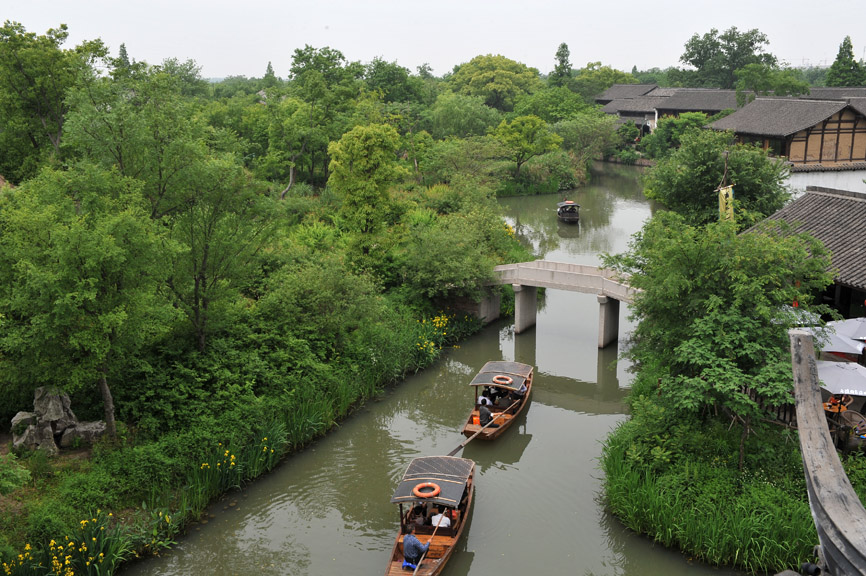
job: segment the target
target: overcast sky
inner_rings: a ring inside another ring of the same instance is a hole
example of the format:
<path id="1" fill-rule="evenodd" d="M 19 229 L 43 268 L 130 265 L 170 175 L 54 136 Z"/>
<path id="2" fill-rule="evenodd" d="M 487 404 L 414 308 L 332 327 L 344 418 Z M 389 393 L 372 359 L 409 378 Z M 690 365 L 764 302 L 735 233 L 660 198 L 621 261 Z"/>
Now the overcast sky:
<path id="1" fill-rule="evenodd" d="M 269 61 L 279 77 L 286 78 L 294 49 L 307 45 L 340 50 L 348 60 L 366 63 L 377 57 L 400 64 L 414 73 L 419 65 L 428 63 L 437 77 L 480 54 L 500 54 L 547 73 L 554 68 L 556 50 L 563 41 L 569 46 L 572 66 L 578 69 L 595 60 L 624 71 L 678 66 L 685 42 L 695 33 L 703 34 L 716 27 L 720 32 L 735 26 L 741 31 L 757 28 L 769 37 L 768 51 L 791 65 L 831 65 L 845 36 L 851 36 L 856 59 L 866 56 L 866 0 L 787 0 L 783 2 L 736 0 L 709 2 L 702 0 L 666 0 L 662 2 L 551 0 L 263 0 L 0 0 L 0 18 L 22 23 L 29 32 L 42 34 L 64 22 L 71 33 L 65 47 L 72 48 L 83 40 L 101 38 L 114 56 L 123 42 L 131 59 L 157 64 L 170 57 L 195 60 L 206 79 L 235 75 L 262 77 Z"/>

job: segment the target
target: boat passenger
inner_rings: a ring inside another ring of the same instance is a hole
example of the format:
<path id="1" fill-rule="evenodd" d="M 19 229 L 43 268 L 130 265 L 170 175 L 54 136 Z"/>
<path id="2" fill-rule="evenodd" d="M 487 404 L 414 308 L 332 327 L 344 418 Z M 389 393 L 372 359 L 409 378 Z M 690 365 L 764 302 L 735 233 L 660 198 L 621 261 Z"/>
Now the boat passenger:
<path id="1" fill-rule="evenodd" d="M 447 510 L 441 512 L 437 509 L 434 509 L 435 514 L 431 518 L 431 523 L 433 526 L 437 526 L 441 528 L 447 528 L 451 526 L 451 521 Z"/>
<path id="2" fill-rule="evenodd" d="M 430 539 L 426 544 L 422 544 L 414 534 L 415 530 L 414 524 L 408 524 L 404 526 L 403 551 L 405 562 L 412 565 L 413 567 L 417 567 L 423 555 L 428 551 L 430 544 Z"/>
<path id="3" fill-rule="evenodd" d="M 479 408 L 479 422 L 482 427 L 486 426 L 489 424 L 488 428 L 495 428 L 500 426 L 496 423 L 491 423 L 492 418 L 492 414 L 490 410 L 487 405 L 482 404 Z"/>
<path id="4" fill-rule="evenodd" d="M 413 515 L 412 522 L 417 526 L 423 526 L 426 520 L 426 516 L 423 504 L 417 504 L 413 510 Z"/>

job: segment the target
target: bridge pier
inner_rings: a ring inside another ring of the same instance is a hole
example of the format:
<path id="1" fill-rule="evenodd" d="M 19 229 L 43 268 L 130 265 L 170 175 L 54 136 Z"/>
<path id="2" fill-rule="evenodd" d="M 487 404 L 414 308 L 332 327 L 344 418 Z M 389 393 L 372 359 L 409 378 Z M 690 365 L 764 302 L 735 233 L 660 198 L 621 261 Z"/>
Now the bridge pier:
<path id="1" fill-rule="evenodd" d="M 598 348 L 604 348 L 613 342 L 618 341 L 619 317 L 620 301 L 601 294 L 597 296 L 599 304 Z"/>
<path id="2" fill-rule="evenodd" d="M 537 286 L 526 286 L 514 283 L 513 288 L 515 296 L 515 315 L 514 328 L 515 334 L 519 334 L 536 324 L 537 308 Z"/>

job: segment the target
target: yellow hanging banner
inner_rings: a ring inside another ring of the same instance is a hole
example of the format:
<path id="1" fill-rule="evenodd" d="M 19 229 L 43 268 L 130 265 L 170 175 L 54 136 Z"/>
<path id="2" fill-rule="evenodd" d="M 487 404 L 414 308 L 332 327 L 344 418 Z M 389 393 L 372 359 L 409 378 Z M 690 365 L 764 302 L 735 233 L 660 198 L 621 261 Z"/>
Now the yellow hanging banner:
<path id="1" fill-rule="evenodd" d="M 733 186 L 727 186 L 719 189 L 719 220 L 734 220 L 733 195 Z"/>

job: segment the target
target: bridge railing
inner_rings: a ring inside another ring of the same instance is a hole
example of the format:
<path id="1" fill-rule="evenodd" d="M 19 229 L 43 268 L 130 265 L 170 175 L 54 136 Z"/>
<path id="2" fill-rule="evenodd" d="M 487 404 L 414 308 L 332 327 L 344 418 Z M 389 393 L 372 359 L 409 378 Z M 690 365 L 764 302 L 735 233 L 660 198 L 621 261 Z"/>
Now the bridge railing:
<path id="1" fill-rule="evenodd" d="M 628 303 L 632 303 L 636 290 L 628 285 L 627 278 L 611 270 L 592 266 L 541 260 L 530 262 L 502 265 L 494 267 L 497 277 L 493 284 L 517 284 L 600 294 Z"/>

